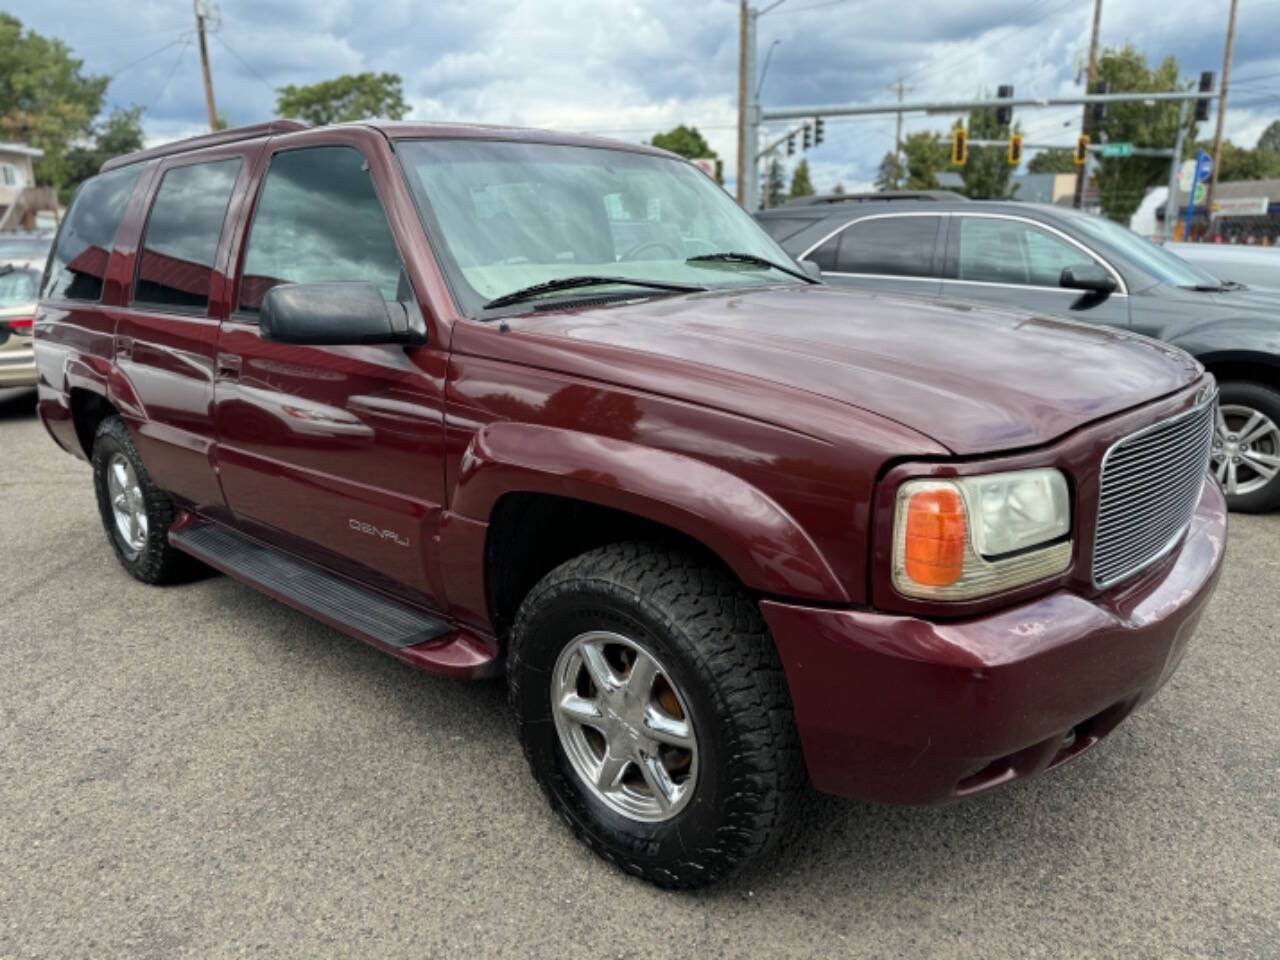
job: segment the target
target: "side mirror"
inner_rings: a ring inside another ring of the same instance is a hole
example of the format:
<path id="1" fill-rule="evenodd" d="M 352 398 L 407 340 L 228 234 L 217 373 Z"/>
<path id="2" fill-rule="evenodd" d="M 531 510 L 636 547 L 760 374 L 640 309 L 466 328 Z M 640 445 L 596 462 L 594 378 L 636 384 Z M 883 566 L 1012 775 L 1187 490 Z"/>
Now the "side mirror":
<path id="1" fill-rule="evenodd" d="M 259 321 L 263 339 L 280 342 L 313 345 L 357 345 L 394 343 L 405 344 L 423 342 L 422 332 L 412 329 L 409 312 L 403 304 L 385 301 L 379 289 L 372 283 L 360 281 L 298 284 L 279 284 L 269 289 L 262 300 Z"/>
<path id="2" fill-rule="evenodd" d="M 822 276 L 822 270 L 816 262 L 809 260 L 800 260 L 799 265 L 804 269 L 805 273 L 814 279 L 820 280 Z"/>
<path id="3" fill-rule="evenodd" d="M 1059 283 L 1060 287 L 1085 291 L 1105 296 L 1115 291 L 1118 287 L 1115 278 L 1104 268 L 1094 263 L 1083 263 L 1062 268 Z"/>

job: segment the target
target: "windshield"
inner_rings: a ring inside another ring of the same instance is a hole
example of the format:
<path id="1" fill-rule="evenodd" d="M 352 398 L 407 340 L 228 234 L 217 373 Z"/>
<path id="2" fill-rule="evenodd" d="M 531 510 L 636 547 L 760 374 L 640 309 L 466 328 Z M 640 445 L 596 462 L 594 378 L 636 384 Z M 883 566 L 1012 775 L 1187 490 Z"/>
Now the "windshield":
<path id="1" fill-rule="evenodd" d="M 795 264 L 720 187 L 693 166 L 673 159 L 628 151 L 536 143 L 466 140 L 416 140 L 397 143 L 410 184 L 464 313 L 478 314 L 487 302 L 530 286 L 563 277 L 603 276 L 719 288 L 802 281 L 762 265 L 739 262 L 687 262 L 690 257 L 729 252 L 758 256 L 796 270 Z M 579 298 L 601 294 L 602 287 L 554 292 L 547 297 Z M 645 297 L 661 293 L 629 286 L 602 289 Z"/>
<path id="2" fill-rule="evenodd" d="M 1096 216 L 1075 216 L 1071 222 L 1081 230 L 1112 245 L 1146 272 L 1165 284 L 1182 287 L 1193 287 L 1199 285 L 1219 286 L 1218 279 L 1184 261 L 1178 257 L 1128 229 L 1110 220 Z"/>
<path id="3" fill-rule="evenodd" d="M 0 237 L 0 261 L 16 259 L 35 259 L 47 257 L 52 241 L 52 237 Z"/>
<path id="4" fill-rule="evenodd" d="M 37 299 L 39 276 L 34 270 L 22 269 L 0 271 L 0 309 L 34 303 Z"/>

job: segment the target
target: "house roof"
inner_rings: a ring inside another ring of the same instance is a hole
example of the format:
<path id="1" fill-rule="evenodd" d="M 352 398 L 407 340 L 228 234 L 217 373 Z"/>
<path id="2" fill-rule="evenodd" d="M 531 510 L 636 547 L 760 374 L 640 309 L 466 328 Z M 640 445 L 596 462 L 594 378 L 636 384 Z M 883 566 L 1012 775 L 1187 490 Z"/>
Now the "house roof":
<path id="1" fill-rule="evenodd" d="M 44 152 L 41 148 L 35 148 L 23 143 L 5 142 L 0 142 L 0 153 L 14 153 L 31 157 L 42 157 Z"/>

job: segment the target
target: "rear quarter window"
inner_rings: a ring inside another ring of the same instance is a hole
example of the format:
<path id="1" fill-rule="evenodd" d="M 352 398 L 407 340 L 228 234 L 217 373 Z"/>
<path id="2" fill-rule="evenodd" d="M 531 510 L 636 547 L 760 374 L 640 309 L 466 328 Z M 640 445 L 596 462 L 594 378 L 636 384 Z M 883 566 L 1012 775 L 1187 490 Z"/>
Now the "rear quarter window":
<path id="1" fill-rule="evenodd" d="M 42 292 L 43 298 L 97 301 L 101 299 L 109 258 L 116 234 L 141 172 L 141 166 L 131 166 L 92 178 L 81 186 L 58 236 L 53 255 L 50 259 Z"/>

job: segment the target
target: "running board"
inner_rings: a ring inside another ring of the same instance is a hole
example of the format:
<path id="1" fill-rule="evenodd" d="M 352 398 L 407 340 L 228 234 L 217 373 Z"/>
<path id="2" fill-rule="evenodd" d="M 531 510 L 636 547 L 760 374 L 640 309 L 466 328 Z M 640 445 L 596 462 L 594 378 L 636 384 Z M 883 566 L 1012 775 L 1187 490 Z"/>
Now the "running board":
<path id="1" fill-rule="evenodd" d="M 496 650 L 479 638 L 438 618 L 353 583 L 240 534 L 223 525 L 190 516 L 174 524 L 168 536 L 172 545 L 214 568 L 252 586 L 282 602 L 349 635 L 365 641 L 410 664 L 435 672 L 463 676 L 484 676 L 496 670 Z"/>

